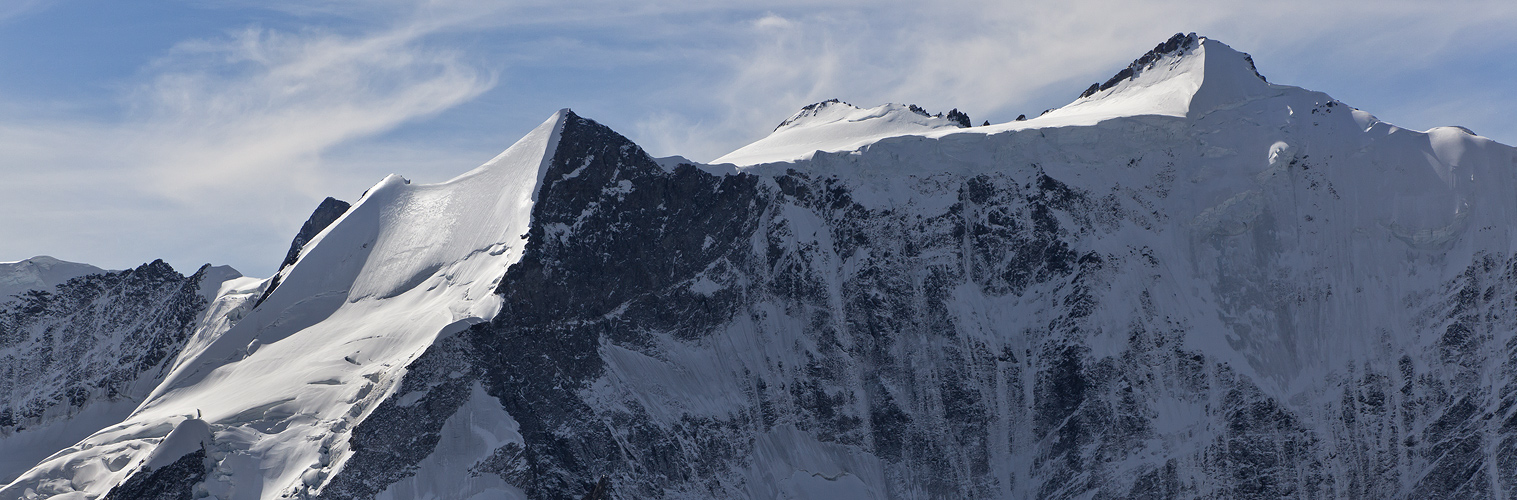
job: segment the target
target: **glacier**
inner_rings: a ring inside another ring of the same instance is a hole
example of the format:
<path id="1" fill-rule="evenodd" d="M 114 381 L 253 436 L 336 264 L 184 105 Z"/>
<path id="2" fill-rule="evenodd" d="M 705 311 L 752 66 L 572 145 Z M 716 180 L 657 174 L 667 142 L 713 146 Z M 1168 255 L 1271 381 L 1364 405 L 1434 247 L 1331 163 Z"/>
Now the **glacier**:
<path id="1" fill-rule="evenodd" d="M 892 104 L 863 109 L 834 100 L 806 107 L 765 138 L 707 164 L 652 156 L 610 128 L 564 109 L 482 167 L 441 184 L 419 186 L 392 174 L 350 205 L 330 200 L 317 209 L 276 275 L 262 280 L 207 266 L 188 278 L 157 262 L 129 272 L 84 275 L 0 306 L 0 381 L 11 402 L 0 432 L 0 450 L 24 450 L 27 463 L 8 464 L 0 499 L 73 498 L 794 498 L 1509 498 L 1517 496 L 1517 243 L 1517 150 L 1458 127 L 1404 130 L 1321 93 L 1267 82 L 1247 55 L 1208 37 L 1178 34 L 1065 106 L 1031 119 L 980 126 Z M 54 352 L 64 347 L 86 363 L 61 363 Z"/>

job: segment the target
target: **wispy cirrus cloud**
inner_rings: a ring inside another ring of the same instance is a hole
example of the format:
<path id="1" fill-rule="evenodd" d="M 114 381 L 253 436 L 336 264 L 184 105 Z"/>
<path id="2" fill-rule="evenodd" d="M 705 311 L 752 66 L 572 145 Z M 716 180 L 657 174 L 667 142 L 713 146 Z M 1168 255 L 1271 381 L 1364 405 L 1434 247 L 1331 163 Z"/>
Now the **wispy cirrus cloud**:
<path id="1" fill-rule="evenodd" d="M 13 180 L 0 195 L 0 211 L 27 216 L 4 218 L 4 233 L 35 235 L 26 239 L 5 238 L 3 252 L 85 254 L 85 259 L 118 266 L 159 256 L 192 263 L 218 251 L 236 255 L 247 242 L 216 245 L 225 233 L 258 239 L 259 251 L 277 253 L 287 237 L 289 221 L 302 219 L 311 198 L 355 190 L 351 179 L 339 179 L 323 166 L 325 153 L 345 143 L 379 134 L 470 100 L 494 85 L 493 73 L 467 60 L 459 51 L 429 45 L 425 38 L 440 27 L 426 20 L 357 34 L 344 34 L 322 29 L 281 30 L 247 27 L 218 38 L 183 41 L 144 69 L 141 83 L 123 86 L 121 118 L 100 121 L 71 116 L 0 122 L 0 170 Z M 82 196 L 65 207 L 51 200 Z M 117 257 L 100 258 L 107 250 Z"/>
<path id="2" fill-rule="evenodd" d="M 224 40 L 187 42 L 158 64 L 156 77 L 136 91 L 142 129 L 136 135 L 143 155 L 154 159 L 147 169 L 169 193 L 249 184 L 267 187 L 286 185 L 299 190 L 325 188 L 317 170 L 322 152 L 344 142 L 386 131 L 404 122 L 438 112 L 478 96 L 491 85 L 491 75 L 463 61 L 457 52 L 427 48 L 417 42 L 424 32 L 403 28 L 367 36 L 351 37 L 327 33 L 284 33 L 258 29 L 243 30 Z"/>

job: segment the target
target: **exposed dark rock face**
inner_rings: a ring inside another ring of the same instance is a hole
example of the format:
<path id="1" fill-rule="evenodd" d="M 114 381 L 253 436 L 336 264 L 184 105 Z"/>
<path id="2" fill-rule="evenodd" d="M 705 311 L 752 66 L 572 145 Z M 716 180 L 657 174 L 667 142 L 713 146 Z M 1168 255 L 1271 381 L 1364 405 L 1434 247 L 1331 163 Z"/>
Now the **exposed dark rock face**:
<path id="1" fill-rule="evenodd" d="M 654 425 L 634 407 L 625 412 L 599 415 L 576 394 L 605 369 L 599 351 L 604 342 L 646 347 L 658 333 L 692 341 L 703 337 L 741 310 L 741 290 L 728 289 L 703 296 L 684 286 L 704 271 L 723 281 L 740 279 L 737 273 L 753 256 L 737 243 L 754 234 L 766 203 L 753 175 L 714 176 L 688 164 L 665 171 L 636 145 L 596 122 L 570 115 L 535 208 L 528 246 L 522 260 L 509 270 L 499 289 L 506 302 L 493 322 L 467 332 L 484 362 L 485 386 L 521 424 L 529 475 L 522 487 L 538 499 L 588 493 L 601 476 L 643 478 L 638 485 L 616 485 L 616 490 L 634 495 L 650 494 L 674 483 L 693 479 L 675 435 L 696 441 L 720 438 L 702 433 L 700 426 L 724 424 L 691 422 L 691 428 L 676 431 Z M 640 458 L 631 457 L 616 444 L 625 440 L 638 442 Z M 585 432 L 563 433 L 562 429 L 581 429 Z M 609 428 L 600 422 L 618 422 Z"/>
<path id="2" fill-rule="evenodd" d="M 1008 165 L 992 175 L 939 175 L 918 180 L 922 192 L 954 200 L 937 213 L 868 207 L 857 200 L 856 188 L 834 177 L 804 173 L 712 175 L 690 164 L 664 170 L 632 143 L 592 121 L 570 115 L 541 189 L 525 254 L 497 288 L 505 303 L 495 320 L 442 340 L 413 364 L 398 395 L 426 389 L 419 401 L 387 402 L 353 433 L 354 457 L 322 494 L 332 498 L 366 498 L 411 474 L 434 446 L 445 418 L 466 403 L 471 385 L 480 383 L 520 425 L 523 443 L 510 443 L 469 468 L 477 474 L 496 474 L 536 498 L 764 497 L 778 479 L 753 473 L 766 465 L 776 436 L 805 435 L 787 446 L 850 450 L 876 458 L 885 489 L 925 498 L 1379 498 L 1489 498 L 1517 487 L 1517 428 L 1517 385 L 1481 386 L 1481 367 L 1501 365 L 1499 380 L 1517 380 L 1514 315 L 1504 313 L 1517 299 L 1517 259 L 1485 258 L 1445 291 L 1413 302 L 1440 334 L 1438 353 L 1406 352 L 1398 366 L 1355 365 L 1340 373 L 1343 396 L 1309 412 L 1275 398 L 1227 363 L 1186 347 L 1197 326 L 1154 305 L 1149 287 L 1111 302 L 1111 283 L 1138 277 L 1157 288 L 1167 265 L 1149 248 L 1096 252 L 1088 242 L 1126 226 L 1153 227 L 1155 215 L 1133 210 L 1134 200 L 1075 189 L 1033 165 Z M 682 349 L 728 358 L 735 409 L 699 412 L 687 391 L 699 391 L 704 379 L 640 389 L 615 385 L 628 356 L 671 367 Z M 1131 308 L 1130 322 L 1105 354 L 1090 351 L 1098 308 Z M 1165 444 L 1167 412 L 1195 412 L 1196 434 L 1182 445 Z M 1038 304 L 1015 313 L 961 310 L 980 301 Z M 756 359 L 723 345 L 751 341 L 765 354 Z M 821 155 L 815 162 L 841 161 L 847 154 Z"/>
<path id="3" fill-rule="evenodd" d="M 972 126 L 972 122 L 968 115 L 954 108 L 949 111 L 946 115 L 946 118 L 958 124 L 962 128 L 967 128 Z"/>
<path id="4" fill-rule="evenodd" d="M 955 108 L 950 110 L 946 115 L 943 113 L 931 114 L 925 109 L 914 104 L 908 105 L 908 110 L 919 115 L 927 117 L 945 118 L 954 123 L 961 128 L 967 128 L 972 126 L 972 122 L 966 113 L 961 112 Z"/>
<path id="5" fill-rule="evenodd" d="M 191 500 L 195 498 L 194 486 L 203 481 L 211 467 L 207 466 L 206 453 L 203 449 L 185 455 L 174 462 L 157 469 L 145 469 L 137 471 L 102 497 L 102 500 Z"/>
<path id="6" fill-rule="evenodd" d="M 285 258 L 281 264 L 281 268 L 294 264 L 298 259 L 301 251 L 307 243 L 319 233 L 344 214 L 350 207 L 349 203 L 331 197 L 327 197 L 322 201 L 303 225 L 293 240 Z"/>
<path id="7" fill-rule="evenodd" d="M 1114 368 L 1092 363 L 1080 349 L 1081 320 L 1095 304 L 1088 290 L 1100 284 L 1109 257 L 1073 250 L 1068 240 L 1114 223 L 1108 203 L 1072 189 L 1031 166 L 1003 175 L 932 181 L 957 187 L 959 202 L 931 219 L 868 209 L 852 200 L 849 186 L 793 171 L 767 180 L 748 175 L 715 176 L 687 164 L 665 172 L 632 143 L 591 121 L 571 116 L 540 193 L 526 252 L 498 288 L 506 303 L 494 321 L 466 332 L 433 348 L 413 365 L 405 383 L 435 388 L 407 410 L 387 403 L 354 433 L 355 458 L 326 492 L 364 496 L 399 477 L 426 456 L 426 445 L 405 451 L 366 436 L 435 436 L 442 424 L 434 409 L 444 414 L 461 405 L 475 376 L 520 424 L 525 446 L 516 452 L 518 485 L 536 499 L 586 496 L 606 476 L 618 498 L 658 497 L 675 490 L 707 495 L 747 495 L 736 475 L 751 464 L 759 436 L 787 428 L 801 429 L 822 442 L 862 448 L 892 463 L 890 484 L 943 496 L 984 497 L 1007 489 L 996 476 L 1009 446 L 1036 449 L 1051 484 L 1083 474 L 1087 463 L 1120 459 L 1122 446 L 1106 452 L 1089 448 L 1112 429 L 1122 429 L 1127 443 L 1143 439 L 1146 420 L 1106 407 L 1109 397 L 1122 402 L 1123 385 L 1106 379 Z M 612 408 L 584 400 L 592 382 L 605 375 L 607 344 L 657 357 L 662 344 L 708 342 L 734 319 L 760 320 L 771 313 L 791 317 L 808 347 L 785 346 L 785 359 L 746 376 L 748 408 L 722 418 L 687 413 L 673 426 L 653 418 L 632 393 Z M 1033 335 L 1035 349 L 1011 350 L 965 335 L 948 308 L 963 283 L 990 295 L 1039 294 L 1073 306 Z M 840 289 L 819 280 L 845 255 L 864 256 Z M 797 211 L 815 214 L 833 236 L 821 245 L 796 216 Z M 1145 347 L 1178 357 L 1171 345 L 1155 339 Z M 388 478 L 359 491 L 360 478 Z M 468 374 L 446 382 L 439 373 Z M 1186 372 L 1191 386 L 1205 375 Z M 1006 435 L 1005 429 L 1025 427 L 1029 432 Z M 1126 412 L 1139 411 L 1129 395 Z M 468 358 L 469 369 L 451 365 Z"/>
<path id="8" fill-rule="evenodd" d="M 702 296 L 679 285 L 714 267 L 729 269 L 726 279 L 736 279 L 734 259 L 750 258 L 729 243 L 752 235 L 764 203 L 755 176 L 716 176 L 684 163 L 667 172 L 632 142 L 593 121 L 570 115 L 533 211 L 533 224 L 524 258 L 510 269 L 499 290 L 506 302 L 496 320 L 435 345 L 412 365 L 401 393 L 410 387 L 433 386 L 421 401 L 405 409 L 387 402 L 355 430 L 352 445 L 359 451 L 323 494 L 362 496 L 381 489 L 394 480 L 371 481 L 371 476 L 400 478 L 431 451 L 427 445 L 404 451 L 382 442 L 398 432 L 434 441 L 444 418 L 466 400 L 469 386 L 477 377 L 519 423 L 527 445 L 520 451 L 522 488 L 538 498 L 576 498 L 594 491 L 602 476 L 623 477 L 644 466 L 648 479 L 645 492 L 688 478 L 670 436 L 638 414 L 598 415 L 576 393 L 604 371 L 598 348 L 608 339 L 634 346 L 646 343 L 654 331 L 692 340 L 700 338 L 735 314 L 741 298 L 736 290 Z M 616 447 L 621 426 L 632 426 L 653 448 L 645 461 L 633 463 Z M 408 414 L 438 408 L 441 418 L 414 418 Z M 622 422 L 614 430 L 598 423 L 603 417 Z M 689 429 L 685 436 L 698 437 L 699 429 Z M 450 366 L 467 359 L 469 367 Z M 564 435 L 563 428 L 584 430 Z M 467 375 L 446 379 L 453 372 Z"/>
<path id="9" fill-rule="evenodd" d="M 418 463 L 432 453 L 437 445 L 444 422 L 469 399 L 470 388 L 479 378 L 479 357 L 471 350 L 471 346 L 455 336 L 440 339 L 411 365 L 396 394 L 426 393 L 421 399 L 411 402 L 393 397 L 384 401 L 351 435 L 349 443 L 352 454 L 343 469 L 324 489 L 321 496 L 328 498 L 372 498 L 391 484 L 414 474 Z"/>
<path id="10" fill-rule="evenodd" d="M 280 272 L 274 276 L 254 306 L 255 307 L 268 298 L 279 285 L 285 269 L 297 262 L 304 247 L 309 241 L 344 214 L 351 207 L 349 203 L 331 197 L 327 197 L 322 201 L 303 225 L 293 240 L 285 258 L 280 266 Z"/>
<path id="11" fill-rule="evenodd" d="M 62 415 L 71 415 L 96 402 L 143 397 L 190 336 L 198 316 L 207 305 L 198 288 L 209 266 L 203 266 L 194 276 L 182 276 L 161 260 L 130 270 L 74 278 L 50 291 L 31 290 L 15 301 L 0 305 L 0 437 Z"/>

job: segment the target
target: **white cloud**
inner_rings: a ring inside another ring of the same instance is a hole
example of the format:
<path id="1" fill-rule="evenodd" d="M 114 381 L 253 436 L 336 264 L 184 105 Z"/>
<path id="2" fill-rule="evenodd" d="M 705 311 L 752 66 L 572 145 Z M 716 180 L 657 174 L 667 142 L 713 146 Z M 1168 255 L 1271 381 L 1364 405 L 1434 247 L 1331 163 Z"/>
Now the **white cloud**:
<path id="1" fill-rule="evenodd" d="M 275 256 L 318 198 L 334 193 L 352 195 L 387 172 L 369 172 L 362 178 L 335 178 L 323 165 L 323 154 L 333 148 L 439 112 L 480 95 L 494 83 L 490 74 L 466 62 L 458 52 L 430 47 L 423 40 L 433 26 L 406 25 L 356 36 L 317 30 L 289 32 L 250 28 L 219 39 L 184 41 L 146 70 L 151 77 L 124 96 L 129 111 L 123 122 L 106 124 L 78 119 L 40 120 L 27 123 L 0 123 L 0 171 L 14 181 L 0 190 L 0 211 L 30 214 L 0 221 L 0 232 L 44 234 L 51 241 L 38 247 L 36 239 L 5 238 L 0 253 L 24 256 L 45 251 L 68 254 L 83 249 L 82 259 L 115 267 L 163 256 L 183 267 L 219 257 L 244 261 L 250 252 Z M 219 248 L 227 258 L 203 250 L 216 246 L 217 233 L 258 238 L 255 248 Z M 89 196 L 68 206 L 55 198 L 73 195 Z M 100 239 L 129 243 L 101 249 Z"/>
<path id="2" fill-rule="evenodd" d="M 754 22 L 754 26 L 761 29 L 784 29 L 793 26 L 791 22 L 783 17 L 769 13 Z"/>

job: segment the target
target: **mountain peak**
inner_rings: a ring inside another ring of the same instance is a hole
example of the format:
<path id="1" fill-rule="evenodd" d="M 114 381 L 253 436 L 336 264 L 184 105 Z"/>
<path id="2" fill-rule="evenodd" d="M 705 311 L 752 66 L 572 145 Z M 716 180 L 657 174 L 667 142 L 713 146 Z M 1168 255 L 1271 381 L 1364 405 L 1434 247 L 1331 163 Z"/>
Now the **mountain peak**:
<path id="1" fill-rule="evenodd" d="M 50 291 L 54 287 L 75 277 L 106 272 L 105 270 L 86 264 L 65 261 L 48 256 L 42 255 L 20 261 L 0 263 L 0 303 L 9 302 L 16 295 L 32 289 Z"/>
<path id="2" fill-rule="evenodd" d="M 973 131 L 989 132 L 1025 128 L 1092 124 L 1116 117 L 1152 115 L 1194 118 L 1233 104 L 1278 94 L 1282 87 L 1269 84 L 1257 70 L 1251 57 L 1218 41 L 1191 33 L 1177 33 L 1137 58 L 1103 83 L 1092 84 L 1073 103 L 1045 112 L 1037 118 Z M 834 98 L 805 106 L 778 125 L 770 135 L 712 161 L 717 164 L 751 165 L 807 159 L 817 151 L 833 152 L 854 150 L 890 136 L 945 133 L 972 125 L 968 116 L 955 110 L 934 115 L 915 105 L 888 104 L 865 109 Z"/>
<path id="3" fill-rule="evenodd" d="M 835 98 L 807 105 L 790 117 L 785 120 L 775 127 L 774 132 L 793 126 L 798 126 L 828 111 L 839 108 L 858 109 L 857 107 Z"/>
<path id="4" fill-rule="evenodd" d="M 1235 50 L 1221 42 L 1191 33 L 1183 34 L 1178 33 L 1136 59 L 1105 82 L 1091 85 L 1072 103 L 1048 114 L 1058 117 L 1075 118 L 1082 122 L 1120 116 L 1159 115 L 1183 117 L 1199 116 L 1225 105 L 1269 95 L 1273 87 L 1258 72 L 1250 55 Z"/>
<path id="5" fill-rule="evenodd" d="M 1167 57 L 1179 58 L 1194 54 L 1207 38 L 1199 36 L 1193 32 L 1188 34 L 1182 33 L 1177 33 L 1167 40 L 1141 56 L 1103 83 L 1094 83 L 1081 94 L 1080 98 L 1089 97 L 1101 91 L 1107 90 L 1124 81 L 1131 80 L 1140 73 L 1154 68 L 1163 59 Z M 1243 54 L 1248 66 L 1260 80 L 1266 80 L 1254 68 L 1252 59 L 1247 54 Z"/>

